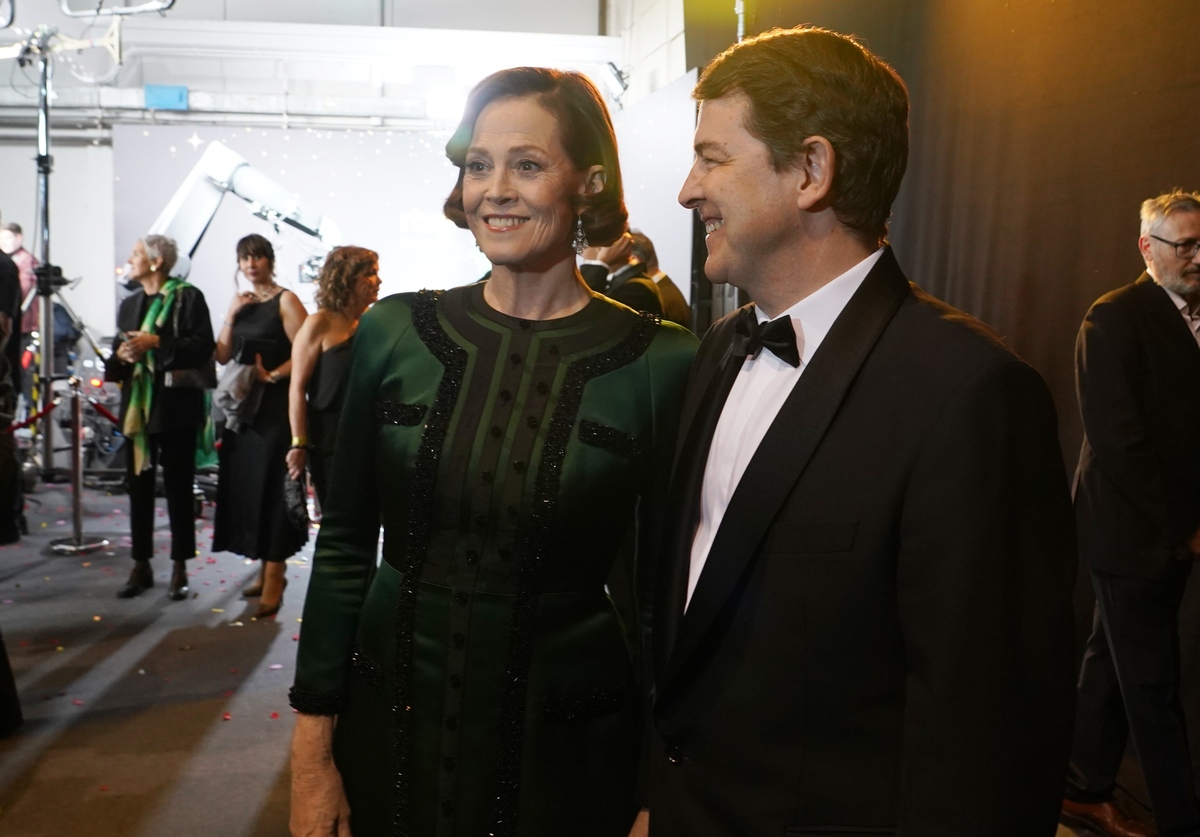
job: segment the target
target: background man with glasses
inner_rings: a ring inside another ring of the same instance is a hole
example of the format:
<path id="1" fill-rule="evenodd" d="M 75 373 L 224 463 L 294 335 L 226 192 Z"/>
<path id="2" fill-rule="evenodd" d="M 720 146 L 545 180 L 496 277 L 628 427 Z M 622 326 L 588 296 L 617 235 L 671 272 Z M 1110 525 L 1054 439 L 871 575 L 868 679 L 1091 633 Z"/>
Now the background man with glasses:
<path id="1" fill-rule="evenodd" d="M 1085 432 L 1076 478 L 1075 503 L 1081 554 L 1090 566 L 1097 602 L 1079 681 L 1075 739 L 1063 818 L 1109 835 L 1149 835 L 1151 831 L 1125 817 L 1112 802 L 1115 779 L 1129 734 L 1139 755 L 1159 834 L 1165 837 L 1200 834 L 1200 818 L 1179 691 L 1179 643 L 1177 613 L 1195 555 L 1200 552 L 1200 448 L 1194 443 L 1200 423 L 1200 194 L 1174 191 L 1143 202 L 1139 246 L 1147 269 L 1136 282 L 1100 297 L 1087 313 L 1076 342 L 1077 390 Z"/>

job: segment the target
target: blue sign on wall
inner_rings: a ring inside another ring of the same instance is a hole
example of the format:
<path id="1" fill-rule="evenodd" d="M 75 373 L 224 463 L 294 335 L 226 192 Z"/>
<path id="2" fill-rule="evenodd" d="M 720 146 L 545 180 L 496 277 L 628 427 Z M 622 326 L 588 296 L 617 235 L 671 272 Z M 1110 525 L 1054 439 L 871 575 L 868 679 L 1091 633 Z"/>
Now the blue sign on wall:
<path id="1" fill-rule="evenodd" d="M 152 110 L 167 110 L 184 111 L 188 110 L 188 87 L 178 85 L 154 85 L 146 84 L 144 88 L 144 108 Z"/>

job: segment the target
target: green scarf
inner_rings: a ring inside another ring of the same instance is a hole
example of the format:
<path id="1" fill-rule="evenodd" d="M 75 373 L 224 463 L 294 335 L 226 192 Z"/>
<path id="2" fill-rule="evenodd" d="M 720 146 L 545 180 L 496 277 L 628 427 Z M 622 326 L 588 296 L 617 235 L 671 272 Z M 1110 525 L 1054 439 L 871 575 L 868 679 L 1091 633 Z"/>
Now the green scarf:
<path id="1" fill-rule="evenodd" d="M 130 382 L 130 396 L 122 431 L 133 445 L 135 474 L 139 474 L 150 467 L 149 442 L 146 427 L 152 407 L 156 366 L 156 350 L 150 349 L 135 363 Z M 192 286 L 181 279 L 172 276 L 163 286 L 160 293 L 154 297 L 143 318 L 140 331 L 155 335 L 169 316 L 178 290 Z M 198 468 L 216 465 L 215 437 L 211 414 L 211 395 L 205 390 L 204 395 L 206 421 L 199 429 L 195 461 Z"/>

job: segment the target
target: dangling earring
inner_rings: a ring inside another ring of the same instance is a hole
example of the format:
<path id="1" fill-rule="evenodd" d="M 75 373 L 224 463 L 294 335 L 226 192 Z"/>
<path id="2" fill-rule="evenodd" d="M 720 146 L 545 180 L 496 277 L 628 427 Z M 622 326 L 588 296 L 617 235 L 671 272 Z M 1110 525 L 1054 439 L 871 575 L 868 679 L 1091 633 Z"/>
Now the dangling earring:
<path id="1" fill-rule="evenodd" d="M 584 251 L 589 245 L 584 229 L 581 215 L 577 215 L 577 221 L 572 240 L 572 244 L 573 248 L 578 255 L 582 255 Z"/>

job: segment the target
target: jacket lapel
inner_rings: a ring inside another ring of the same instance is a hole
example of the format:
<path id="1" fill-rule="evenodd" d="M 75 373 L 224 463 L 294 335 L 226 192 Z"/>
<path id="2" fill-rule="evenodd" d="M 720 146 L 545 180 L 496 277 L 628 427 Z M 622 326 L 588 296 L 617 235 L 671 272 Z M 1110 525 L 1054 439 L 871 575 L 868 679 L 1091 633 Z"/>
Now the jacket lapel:
<path id="1" fill-rule="evenodd" d="M 737 316 L 744 316 L 744 308 L 714 325 L 713 341 L 719 348 L 715 365 L 700 365 L 688 391 L 680 427 L 680 441 L 676 454 L 666 519 L 675 523 L 661 552 L 668 559 L 659 561 L 654 637 L 655 647 L 656 675 L 663 675 L 661 668 L 674 642 L 684 610 L 689 570 L 691 542 L 698 522 L 704 471 L 715 428 L 728 395 L 745 359 L 733 356 L 732 336 Z"/>
<path id="2" fill-rule="evenodd" d="M 855 377 L 892 317 L 912 291 L 889 249 L 885 252 L 835 322 L 758 447 L 732 497 L 674 641 L 666 670 L 670 680 L 698 649 L 757 552 L 767 530 L 828 429 Z M 686 549 L 670 553 L 675 563 L 685 565 L 685 586 L 687 558 Z M 689 545 L 694 526 L 685 530 Z M 701 461 L 699 482 L 704 477 Z"/>
<path id="3" fill-rule="evenodd" d="M 1200 369 L 1200 346 L 1174 302 L 1164 289 L 1156 283 L 1150 275 L 1144 272 L 1135 284 L 1143 290 L 1143 297 L 1154 317 L 1160 321 L 1172 341 L 1178 344 L 1179 357 L 1186 358 L 1189 364 Z"/>

